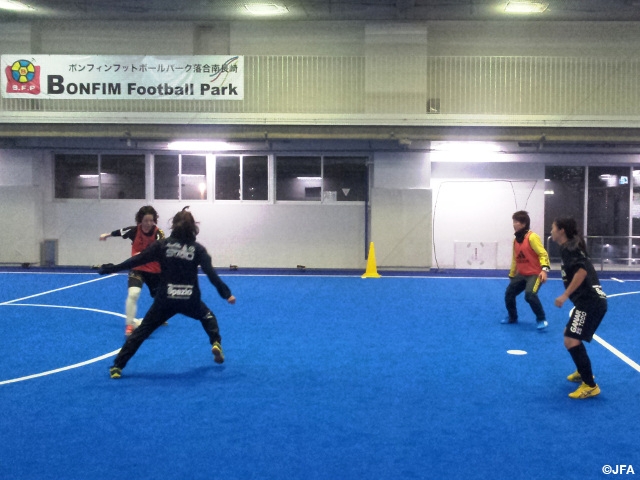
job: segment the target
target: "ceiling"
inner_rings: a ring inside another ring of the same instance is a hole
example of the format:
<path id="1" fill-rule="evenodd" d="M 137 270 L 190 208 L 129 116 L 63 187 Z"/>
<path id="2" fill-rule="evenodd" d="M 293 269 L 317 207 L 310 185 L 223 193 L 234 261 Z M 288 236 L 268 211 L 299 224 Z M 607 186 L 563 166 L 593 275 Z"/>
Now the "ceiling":
<path id="1" fill-rule="evenodd" d="M 502 20 L 515 18 L 536 21 L 640 21 L 640 0 L 538 0 L 550 4 L 544 13 L 531 16 L 507 14 L 503 11 L 507 0 L 250 0 L 240 1 L 218 0 L 22 0 L 36 10 L 21 13 L 0 10 L 0 20 L 111 20 L 160 21 L 164 20 L 197 22 L 236 21 L 256 20 L 263 21 L 328 21 L 349 20 L 372 21 L 426 21 L 433 20 L 478 21 Z M 244 6 L 249 3 L 272 3 L 287 6 L 288 13 L 274 17 L 255 17 L 248 13 Z"/>

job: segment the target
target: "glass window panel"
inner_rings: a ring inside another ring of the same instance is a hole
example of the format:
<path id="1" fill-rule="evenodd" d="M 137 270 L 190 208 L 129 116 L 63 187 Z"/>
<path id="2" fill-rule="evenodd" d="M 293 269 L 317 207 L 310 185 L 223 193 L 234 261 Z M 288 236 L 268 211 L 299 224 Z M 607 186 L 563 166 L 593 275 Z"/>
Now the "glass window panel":
<path id="1" fill-rule="evenodd" d="M 66 198 L 99 199 L 99 182 L 98 159 L 98 155 L 73 155 L 57 154 L 54 158 L 54 172 L 55 198 Z"/>
<path id="2" fill-rule="evenodd" d="M 154 160 L 154 197 L 157 199 L 179 199 L 179 155 L 155 155 Z"/>
<path id="3" fill-rule="evenodd" d="M 242 166 L 242 200 L 268 200 L 268 156 L 244 156 Z"/>
<path id="4" fill-rule="evenodd" d="M 581 228 L 583 223 L 584 213 L 585 167 L 546 166 L 545 171 L 545 216 L 544 241 L 546 242 L 550 235 L 553 219 L 560 217 L 573 217 Z M 549 253 L 552 262 L 560 262 L 560 248 L 554 242 L 548 243 Z"/>
<path id="5" fill-rule="evenodd" d="M 185 200 L 191 199 L 195 200 L 207 198 L 206 185 L 207 185 L 206 172 L 206 156 L 200 155 L 182 155 L 181 198 Z"/>
<path id="6" fill-rule="evenodd" d="M 104 199 L 145 199 L 145 155 L 102 155 L 100 159 L 100 177 L 101 191 L 100 196 Z"/>
<path id="7" fill-rule="evenodd" d="M 630 167 L 589 167 L 589 174 L 588 234 L 589 235 L 629 236 L 629 203 L 630 199 L 629 184 Z"/>
<path id="8" fill-rule="evenodd" d="M 220 200 L 240 200 L 240 156 L 216 156 L 215 181 L 215 199 Z"/>
<path id="9" fill-rule="evenodd" d="M 367 194 L 367 183 L 368 177 L 366 161 L 367 157 L 325 157 L 323 165 L 323 188 L 325 201 L 365 201 Z"/>
<path id="10" fill-rule="evenodd" d="M 321 188 L 322 184 L 321 171 L 321 161 L 320 157 L 278 157 L 276 160 L 276 200 L 320 201 L 321 197 Z"/>
<path id="11" fill-rule="evenodd" d="M 634 166 L 631 180 L 633 192 L 632 197 L 631 213 L 632 219 L 632 236 L 640 236 L 640 168 Z M 631 259 L 634 264 L 640 263 L 640 240 L 634 238 L 631 243 Z"/>
<path id="12" fill-rule="evenodd" d="M 632 215 L 632 235 L 636 236 L 640 236 L 640 168 L 635 167 L 637 168 L 633 168 L 632 179 L 632 183 L 633 193 L 631 213 Z"/>
<path id="13" fill-rule="evenodd" d="M 629 178 L 631 171 L 630 167 L 609 167 L 589 167 L 589 177 L 588 182 L 589 188 L 587 230 L 587 235 L 602 237 L 602 243 L 599 248 L 594 245 L 600 239 L 590 239 L 589 251 L 595 261 L 600 260 L 605 263 L 627 263 L 630 256 L 629 251 L 630 185 Z"/>

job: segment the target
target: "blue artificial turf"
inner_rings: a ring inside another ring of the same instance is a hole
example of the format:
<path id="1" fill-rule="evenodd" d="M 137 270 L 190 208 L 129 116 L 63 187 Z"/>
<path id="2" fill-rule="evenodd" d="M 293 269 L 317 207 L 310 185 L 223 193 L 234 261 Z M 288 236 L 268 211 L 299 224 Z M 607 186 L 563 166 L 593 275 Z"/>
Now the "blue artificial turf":
<path id="1" fill-rule="evenodd" d="M 39 378 L 0 385 L 4 445 L 0 453 L 0 478 L 14 479 L 342 479 L 460 479 L 601 478 L 604 464 L 640 465 L 637 443 L 638 372 L 595 341 L 587 346 L 602 395 L 583 402 L 566 397 L 576 386 L 564 378 L 575 369 L 561 339 L 570 306 L 557 310 L 552 300 L 562 292 L 560 280 L 550 280 L 540 292 L 551 325 L 544 333 L 536 332 L 533 314 L 520 296 L 520 324 L 503 326 L 505 278 L 401 277 L 362 279 L 358 276 L 245 276 L 236 274 L 223 277 L 239 301 L 234 307 L 226 304 L 201 276 L 206 301 L 219 320 L 227 362 L 214 365 L 205 333 L 197 322 L 179 315 L 154 333 L 125 368 L 121 380 L 108 379 L 110 358 Z M 117 350 L 122 342 L 126 276 L 118 275 L 17 302 L 11 300 L 100 278 L 89 273 L 73 275 L 0 273 L 0 344 L 4 353 L 0 382 L 85 361 Z M 640 360 L 637 323 L 632 314 L 640 308 L 640 282 L 602 281 L 608 294 L 637 293 L 610 297 L 610 310 L 597 334 L 636 361 Z M 114 312 L 20 305 L 15 303 L 76 307 Z M 151 305 L 146 289 L 140 300 L 141 314 Z M 525 350 L 527 355 L 508 355 L 510 349 Z"/>

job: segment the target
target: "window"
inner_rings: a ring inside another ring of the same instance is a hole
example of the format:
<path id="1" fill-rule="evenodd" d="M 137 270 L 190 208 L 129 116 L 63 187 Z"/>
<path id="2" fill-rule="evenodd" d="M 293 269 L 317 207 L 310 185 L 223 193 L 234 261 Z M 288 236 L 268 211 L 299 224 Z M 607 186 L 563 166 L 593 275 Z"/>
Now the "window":
<path id="1" fill-rule="evenodd" d="M 552 224 L 555 218 L 564 217 L 571 217 L 575 219 L 581 229 L 584 217 L 585 167 L 547 166 L 545 170 L 545 242 L 550 235 Z M 560 250 L 557 244 L 550 242 L 548 246 L 550 256 L 552 261 L 560 262 Z"/>
<path id="2" fill-rule="evenodd" d="M 132 155 L 56 154 L 54 158 L 55 198 L 104 199 L 145 199 L 145 155 Z"/>
<path id="3" fill-rule="evenodd" d="M 276 162 L 276 200 L 323 201 L 324 203 L 352 201 L 366 201 L 368 192 L 368 176 L 367 157 L 341 157 L 328 156 L 324 157 L 277 157 Z"/>
<path id="4" fill-rule="evenodd" d="M 215 199 L 220 200 L 268 200 L 268 156 L 216 156 Z"/>
<path id="5" fill-rule="evenodd" d="M 156 199 L 179 199 L 179 155 L 156 155 L 154 159 L 154 195 Z"/>
<path id="6" fill-rule="evenodd" d="M 317 201 L 321 200 L 322 181 L 321 170 L 321 157 L 278 157 L 276 160 L 276 200 L 283 201 Z"/>
<path id="7" fill-rule="evenodd" d="M 366 162 L 367 157 L 325 157 L 323 160 L 323 197 L 324 201 L 366 201 L 368 188 L 368 174 Z"/>
<path id="8" fill-rule="evenodd" d="M 145 199 L 145 157 L 142 155 L 101 155 L 100 160 L 100 197 L 104 199 Z"/>
<path id="9" fill-rule="evenodd" d="M 154 190 L 156 199 L 175 199 L 190 200 L 207 199 L 206 155 L 156 155 L 154 158 Z"/>
<path id="10" fill-rule="evenodd" d="M 589 167 L 588 182 L 588 201 L 587 236 L 598 238 L 588 239 L 589 251 L 593 259 L 602 263 L 627 263 L 630 257 L 629 253 L 630 207 L 630 184 L 629 177 L 631 173 L 631 167 Z"/>
<path id="11" fill-rule="evenodd" d="M 240 156 L 216 156 L 215 197 L 216 200 L 241 200 L 240 179 Z"/>
<path id="12" fill-rule="evenodd" d="M 54 157 L 55 198 L 66 199 L 72 198 L 91 199 L 99 199 L 99 168 L 98 155 L 71 155 L 59 154 Z"/>
<path id="13" fill-rule="evenodd" d="M 242 200 L 268 200 L 268 160 L 267 156 L 244 156 L 242 166 Z"/>
<path id="14" fill-rule="evenodd" d="M 206 156 L 200 155 L 182 155 L 181 170 L 181 193 L 180 198 L 186 200 L 206 199 L 206 187 L 207 183 L 206 170 Z"/>
<path id="15" fill-rule="evenodd" d="M 632 186 L 633 190 L 632 207 L 632 235 L 636 236 L 640 236 L 640 168 L 634 166 L 632 174 Z"/>

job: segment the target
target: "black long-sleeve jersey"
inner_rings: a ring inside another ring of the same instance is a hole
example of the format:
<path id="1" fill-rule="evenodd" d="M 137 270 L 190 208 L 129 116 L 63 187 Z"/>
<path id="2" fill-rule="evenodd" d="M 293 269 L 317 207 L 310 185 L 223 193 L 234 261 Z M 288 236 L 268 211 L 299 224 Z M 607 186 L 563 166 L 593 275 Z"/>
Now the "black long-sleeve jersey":
<path id="1" fill-rule="evenodd" d="M 232 296 L 230 289 L 220 278 L 213 267 L 211 258 L 204 246 L 195 241 L 183 242 L 171 236 L 165 239 L 154 242 L 139 254 L 132 257 L 117 265 L 103 266 L 102 273 L 107 273 L 130 269 L 154 261 L 159 262 L 161 267 L 160 280 L 161 284 L 155 298 L 159 301 L 200 301 L 201 295 L 198 280 L 198 267 L 200 266 L 222 298 L 227 299 Z"/>
<path id="2" fill-rule="evenodd" d="M 561 249 L 561 272 L 562 278 L 565 288 L 570 284 L 578 270 L 583 269 L 588 273 L 583 283 L 570 295 L 570 300 L 577 306 L 582 306 L 591 304 L 606 299 L 606 295 L 603 291 L 593 264 L 583 251 L 573 242 L 567 242 Z"/>

